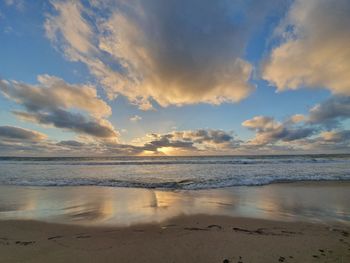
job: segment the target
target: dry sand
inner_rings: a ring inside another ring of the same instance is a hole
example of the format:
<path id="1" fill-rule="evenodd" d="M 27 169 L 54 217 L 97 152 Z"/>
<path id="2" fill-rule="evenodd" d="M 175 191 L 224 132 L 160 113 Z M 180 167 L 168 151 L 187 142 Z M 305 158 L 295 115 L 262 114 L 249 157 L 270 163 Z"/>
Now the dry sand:
<path id="1" fill-rule="evenodd" d="M 88 227 L 27 221 L 0 221 L 0 262 L 62 262 L 66 263 L 73 262 L 175 262 L 237 262 L 303 262 L 350 262 L 350 229 L 348 225 L 340 225 L 282 222 L 219 216 L 196 215 L 177 217 L 160 224 L 136 225 L 128 227 Z"/>

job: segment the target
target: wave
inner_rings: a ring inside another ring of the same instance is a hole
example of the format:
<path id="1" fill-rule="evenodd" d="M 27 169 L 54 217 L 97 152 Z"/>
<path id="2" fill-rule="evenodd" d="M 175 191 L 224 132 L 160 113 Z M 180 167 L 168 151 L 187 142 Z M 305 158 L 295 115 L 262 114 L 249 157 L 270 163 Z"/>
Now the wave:
<path id="1" fill-rule="evenodd" d="M 0 184 L 7 185 L 50 186 L 92 186 L 125 187 L 179 190 L 189 190 L 217 188 L 237 186 L 255 186 L 283 182 L 310 181 L 350 181 L 350 155 L 296 155 L 292 156 L 235 156 L 195 157 L 110 157 L 78 157 L 70 158 L 64 157 L 56 158 L 34 158 L 0 157 Z"/>
<path id="2" fill-rule="evenodd" d="M 318 182 L 323 181 L 350 181 L 350 175 L 344 176 L 330 176 L 326 177 L 314 176 L 302 176 L 294 178 L 280 177 L 263 177 L 251 179 L 248 178 L 244 179 L 231 178 L 221 179 L 195 180 L 168 181 L 164 182 L 153 182 L 131 181 L 110 179 L 108 180 L 82 178 L 71 180 L 59 180 L 61 179 L 53 180 L 15 180 L 3 182 L 0 181 L 0 184 L 7 185 L 30 186 L 64 187 L 73 186 L 94 186 L 113 187 L 136 188 L 156 189 L 173 190 L 192 190 L 211 189 L 232 187 L 239 186 L 260 186 L 278 183 L 288 183 L 306 181 L 314 181 Z"/>
<path id="3" fill-rule="evenodd" d="M 31 165 L 58 165 L 81 166 L 107 166 L 138 165 L 189 165 L 237 165 L 271 164 L 282 164 L 305 163 L 337 163 L 350 162 L 350 155 L 304 155 L 282 156 L 246 156 L 242 157 L 238 156 L 206 157 L 126 157 L 46 157 L 0 157 L 0 162 L 5 162 L 10 164 Z"/>

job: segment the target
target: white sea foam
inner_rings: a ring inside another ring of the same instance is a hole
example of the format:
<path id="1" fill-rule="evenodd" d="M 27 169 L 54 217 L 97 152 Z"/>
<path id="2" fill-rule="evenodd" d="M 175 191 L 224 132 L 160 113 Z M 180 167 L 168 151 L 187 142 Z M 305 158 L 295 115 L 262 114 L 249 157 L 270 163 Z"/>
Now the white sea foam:
<path id="1" fill-rule="evenodd" d="M 304 155 L 300 156 L 242 156 L 232 157 L 228 156 L 220 157 L 146 157 L 78 158 L 22 158 L 4 157 L 0 158 L 0 184 L 7 185 L 52 186 L 75 186 L 90 185 L 120 187 L 157 188 L 164 189 L 205 189 L 235 186 L 243 186 L 264 185 L 279 182 L 310 181 L 333 180 L 346 181 L 350 180 L 350 155 Z"/>

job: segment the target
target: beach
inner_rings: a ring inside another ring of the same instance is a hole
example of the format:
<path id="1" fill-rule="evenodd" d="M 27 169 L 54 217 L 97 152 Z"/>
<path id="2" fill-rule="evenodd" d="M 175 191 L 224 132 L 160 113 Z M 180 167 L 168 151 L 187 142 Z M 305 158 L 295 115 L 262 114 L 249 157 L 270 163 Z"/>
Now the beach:
<path id="1" fill-rule="evenodd" d="M 350 184 L 348 172 L 350 164 L 348 155 L 304 156 L 178 157 L 140 158 L 136 157 L 86 158 L 2 158 L 0 173 L 0 262 L 180 262 L 257 262 L 350 262 Z"/>
<path id="2" fill-rule="evenodd" d="M 350 258 L 349 182 L 298 182 L 273 184 L 264 186 L 247 186 L 218 189 L 173 191 L 154 189 L 119 188 L 90 186 L 80 187 L 48 187 L 0 186 L 0 262 L 349 262 Z"/>
<path id="3" fill-rule="evenodd" d="M 88 227 L 46 223 L 34 221 L 0 221 L 0 262 L 226 262 L 346 262 L 350 262 L 350 248 L 349 227 L 341 224 L 317 224 L 297 222 L 282 222 L 253 219 L 218 216 L 197 215 L 179 217 L 156 224 L 146 224 L 127 227 Z"/>

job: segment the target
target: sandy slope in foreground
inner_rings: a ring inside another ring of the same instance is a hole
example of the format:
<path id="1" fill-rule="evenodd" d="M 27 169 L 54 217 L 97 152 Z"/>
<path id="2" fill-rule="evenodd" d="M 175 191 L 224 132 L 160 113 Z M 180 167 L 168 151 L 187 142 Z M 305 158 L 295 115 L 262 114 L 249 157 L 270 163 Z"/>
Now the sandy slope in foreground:
<path id="1" fill-rule="evenodd" d="M 349 227 L 342 225 L 335 226 L 317 224 L 276 222 L 251 219 L 199 215 L 179 217 L 161 224 L 132 226 L 126 228 L 108 227 L 88 227 L 60 225 L 29 221 L 0 221 L 0 262 L 149 262 L 266 262 L 350 262 L 350 246 Z"/>

